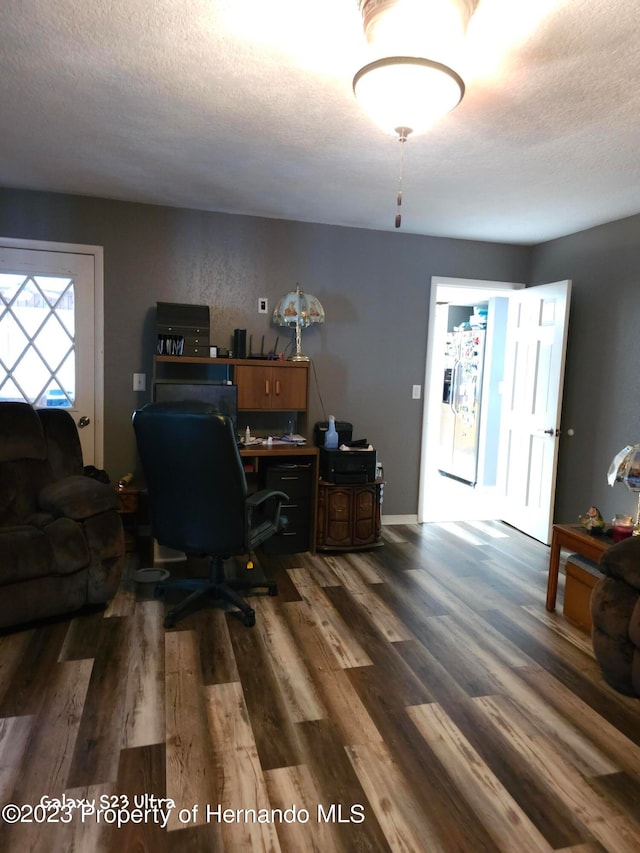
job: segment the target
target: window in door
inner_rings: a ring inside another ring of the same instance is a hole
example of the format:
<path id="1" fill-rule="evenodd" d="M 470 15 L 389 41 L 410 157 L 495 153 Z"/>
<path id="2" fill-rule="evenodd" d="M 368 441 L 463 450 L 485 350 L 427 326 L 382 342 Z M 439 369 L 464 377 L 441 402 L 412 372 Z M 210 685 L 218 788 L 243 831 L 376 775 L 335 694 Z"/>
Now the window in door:
<path id="1" fill-rule="evenodd" d="M 0 400 L 25 401 L 37 406 L 50 406 L 73 407 L 76 399 L 75 291 L 73 278 L 65 276 L 0 273 Z"/>

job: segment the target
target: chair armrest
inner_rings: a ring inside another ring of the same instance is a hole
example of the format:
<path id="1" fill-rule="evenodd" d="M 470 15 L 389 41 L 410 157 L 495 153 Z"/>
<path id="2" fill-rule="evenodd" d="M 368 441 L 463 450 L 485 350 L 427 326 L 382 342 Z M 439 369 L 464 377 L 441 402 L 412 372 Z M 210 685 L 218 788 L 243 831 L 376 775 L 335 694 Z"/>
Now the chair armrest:
<path id="1" fill-rule="evenodd" d="M 273 497 L 279 497 L 282 499 L 286 500 L 290 497 L 286 493 L 276 490 L 264 489 L 250 495 L 246 500 L 246 505 L 252 508 L 257 507 L 268 500 Z"/>
<path id="2" fill-rule="evenodd" d="M 39 508 L 57 517 L 66 517 L 76 520 L 82 520 L 106 511 L 119 508 L 119 498 L 114 488 L 83 475 L 72 475 L 49 484 L 43 488 L 38 497 Z"/>
<path id="3" fill-rule="evenodd" d="M 281 518 L 281 508 L 283 500 L 288 500 L 288 494 L 278 490 L 263 489 L 249 496 L 245 501 L 246 515 L 246 526 L 247 536 L 253 539 L 257 544 L 269 535 L 282 529 L 286 524 L 286 519 Z M 270 533 L 266 532 L 270 529 Z"/>

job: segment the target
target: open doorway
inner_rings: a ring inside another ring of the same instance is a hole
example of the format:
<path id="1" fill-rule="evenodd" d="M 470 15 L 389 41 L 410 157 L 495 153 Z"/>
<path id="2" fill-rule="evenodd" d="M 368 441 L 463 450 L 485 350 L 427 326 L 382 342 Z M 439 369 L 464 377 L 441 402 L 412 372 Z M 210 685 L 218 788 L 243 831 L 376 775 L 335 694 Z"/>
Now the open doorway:
<path id="1" fill-rule="evenodd" d="M 431 286 L 427 347 L 418 521 L 452 521 L 499 518 L 500 512 L 496 496 L 497 444 L 499 433 L 500 390 L 504 352 L 508 292 L 524 288 L 524 284 L 434 277 Z"/>

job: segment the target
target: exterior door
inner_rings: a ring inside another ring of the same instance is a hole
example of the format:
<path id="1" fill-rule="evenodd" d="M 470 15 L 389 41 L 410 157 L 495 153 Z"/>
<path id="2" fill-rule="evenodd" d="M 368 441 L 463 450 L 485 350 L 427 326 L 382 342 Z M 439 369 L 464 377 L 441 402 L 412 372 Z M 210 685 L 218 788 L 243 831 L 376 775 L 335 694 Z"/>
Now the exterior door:
<path id="1" fill-rule="evenodd" d="M 100 265 L 100 286 L 102 258 L 100 247 L 86 247 L 90 252 L 81 253 L 10 246 L 11 241 L 0 241 L 0 400 L 26 401 L 37 407 L 56 406 L 65 408 L 72 414 L 79 428 L 84 463 L 102 466 L 102 440 L 101 385 L 97 394 L 96 379 L 99 375 L 98 354 L 102 351 L 96 344 L 96 317 L 101 317 L 101 289 L 96 300 L 96 265 Z"/>
<path id="2" fill-rule="evenodd" d="M 498 467 L 498 487 L 504 502 L 502 518 L 508 523 L 546 544 L 550 542 L 555 496 L 556 477 L 571 281 L 563 281 L 522 290 L 510 295 L 508 319 Z"/>

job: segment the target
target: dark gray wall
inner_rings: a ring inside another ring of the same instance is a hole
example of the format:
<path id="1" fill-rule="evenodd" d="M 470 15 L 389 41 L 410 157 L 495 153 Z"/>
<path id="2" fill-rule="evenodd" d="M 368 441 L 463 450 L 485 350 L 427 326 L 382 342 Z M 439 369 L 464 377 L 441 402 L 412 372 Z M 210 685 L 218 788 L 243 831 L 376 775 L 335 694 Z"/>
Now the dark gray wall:
<path id="1" fill-rule="evenodd" d="M 433 275 L 511 281 L 528 281 L 531 248 L 416 236 L 400 232 L 379 232 L 151 206 L 88 198 L 0 189 L 0 236 L 102 245 L 104 249 L 105 281 L 105 466 L 113 478 L 136 467 L 136 451 L 129 417 L 150 395 L 132 392 L 132 372 L 144 371 L 151 379 L 156 301 L 171 301 L 209 304 L 212 312 L 212 339 L 220 345 L 230 346 L 233 329 L 240 326 L 269 345 L 280 331 L 270 325 L 270 316 L 257 315 L 257 297 L 268 296 L 271 305 L 298 282 L 320 299 L 327 313 L 327 324 L 303 332 L 303 346 L 314 360 L 324 411 L 313 381 L 311 423 L 329 414 L 353 422 L 355 437 L 367 437 L 376 447 L 386 473 L 384 514 L 416 514 L 423 401 L 411 400 L 411 385 L 424 383 L 430 279 Z"/>
<path id="2" fill-rule="evenodd" d="M 562 521 L 573 521 L 591 505 L 597 505 L 608 522 L 617 511 L 635 514 L 636 500 L 621 483 L 609 488 L 605 477 L 614 454 L 627 444 L 640 441 L 640 216 L 634 216 L 540 245 L 534 248 L 531 283 L 536 284 L 568 278 L 573 279 L 559 465 L 555 519 Z M 568 428 L 576 430 L 573 438 L 566 435 Z"/>

